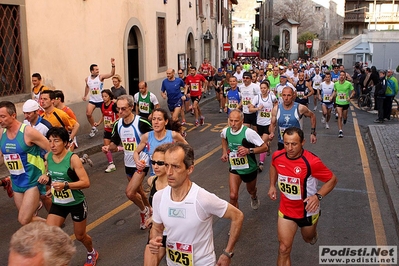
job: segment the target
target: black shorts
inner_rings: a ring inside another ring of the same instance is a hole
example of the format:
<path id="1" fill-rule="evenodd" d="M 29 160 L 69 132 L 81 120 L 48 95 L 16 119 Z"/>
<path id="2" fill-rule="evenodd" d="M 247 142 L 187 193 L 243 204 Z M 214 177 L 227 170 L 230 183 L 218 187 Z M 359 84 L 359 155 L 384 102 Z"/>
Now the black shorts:
<path id="1" fill-rule="evenodd" d="M 314 94 L 313 93 L 314 96 L 318 95 L 318 91 L 320 90 L 313 88 Z"/>
<path id="2" fill-rule="evenodd" d="M 104 103 L 102 102 L 94 102 L 90 101 L 88 102 L 96 107 L 94 108 L 101 108 L 102 104 Z"/>
<path id="3" fill-rule="evenodd" d="M 257 125 L 257 131 L 260 137 L 261 136 L 264 134 L 270 135 L 269 134 L 269 127 L 270 125 L 263 126 L 261 125 Z"/>
<path id="4" fill-rule="evenodd" d="M 289 220 L 291 220 L 295 222 L 298 226 L 302 228 L 302 227 L 311 226 L 315 224 L 318 220 L 321 215 L 321 211 L 318 212 L 320 213 L 314 214 L 314 215 L 299 219 L 297 218 L 292 218 L 288 216 L 285 215 L 279 211 L 278 213 L 279 217 Z"/>
<path id="5" fill-rule="evenodd" d="M 125 166 L 125 172 L 127 176 L 132 177 L 137 170 L 137 168 L 135 167 L 129 167 Z M 149 167 L 145 167 L 143 170 L 143 171 L 145 174 L 146 176 L 149 170 Z"/>
<path id="6" fill-rule="evenodd" d="M 209 82 L 213 80 L 213 76 L 204 76 L 205 79 Z"/>
<path id="7" fill-rule="evenodd" d="M 104 130 L 103 138 L 106 139 L 107 139 L 111 140 L 112 134 L 112 132 Z"/>
<path id="8" fill-rule="evenodd" d="M 201 96 L 193 96 L 192 95 L 191 100 L 194 104 L 194 101 L 198 101 L 196 102 L 199 103 L 201 99 Z"/>
<path id="9" fill-rule="evenodd" d="M 66 206 L 53 203 L 52 204 L 50 209 L 49 214 L 51 214 L 63 217 L 65 219 L 68 215 L 70 212 L 73 221 L 78 222 L 84 221 L 87 217 L 87 213 L 88 209 L 87 204 L 85 199 L 84 201 L 78 204 L 71 206 Z"/>
<path id="10" fill-rule="evenodd" d="M 344 105 L 336 104 L 337 109 L 338 108 L 342 108 L 343 110 L 347 110 L 349 108 L 349 104 Z"/>
<path id="11" fill-rule="evenodd" d="M 258 124 L 256 123 L 257 121 L 257 114 L 255 113 L 251 113 L 253 114 L 244 114 L 244 121 L 243 123 L 245 124 L 254 125 Z"/>
<path id="12" fill-rule="evenodd" d="M 258 170 L 255 171 L 251 173 L 247 174 L 239 174 L 236 170 L 232 170 L 230 167 L 229 172 L 240 176 L 241 180 L 245 183 L 248 183 L 256 179 L 257 177 Z"/>

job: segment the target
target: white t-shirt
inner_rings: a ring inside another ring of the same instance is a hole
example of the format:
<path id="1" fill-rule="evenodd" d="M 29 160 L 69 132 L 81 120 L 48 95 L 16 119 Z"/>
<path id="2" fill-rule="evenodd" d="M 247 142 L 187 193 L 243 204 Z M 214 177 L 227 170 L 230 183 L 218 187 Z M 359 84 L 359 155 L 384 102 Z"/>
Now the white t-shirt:
<path id="1" fill-rule="evenodd" d="M 239 73 L 236 72 L 232 75 L 237 78 L 237 83 L 239 87 L 242 83 L 243 85 L 243 76 L 244 72 L 242 71 Z"/>
<path id="2" fill-rule="evenodd" d="M 155 193 L 153 200 L 153 219 L 154 223 L 163 224 L 166 229 L 167 227 L 166 254 L 167 265 L 196 265 L 214 266 L 216 263 L 216 256 L 214 250 L 213 230 L 212 227 L 214 215 L 221 218 L 226 212 L 229 204 L 214 194 L 209 192 L 192 182 L 192 185 L 188 194 L 181 202 L 176 202 L 171 199 L 171 187 L 169 186 Z M 177 257 L 181 258 L 180 262 L 184 260 L 183 264 L 177 263 L 174 261 Z"/>
<path id="3" fill-rule="evenodd" d="M 245 84 L 242 84 L 239 88 L 241 95 L 242 99 L 243 113 L 246 114 L 250 114 L 249 108 L 248 106 L 251 102 L 255 96 L 261 94 L 259 85 L 252 83 L 248 86 L 245 86 Z"/>
<path id="4" fill-rule="evenodd" d="M 275 101 L 276 103 L 277 99 L 273 92 L 270 91 L 267 97 L 263 98 L 261 94 L 257 95 L 253 100 L 252 103 L 255 107 L 259 107 L 262 106 L 261 110 L 257 111 L 257 125 L 266 126 L 271 124 L 271 114 L 273 107 Z"/>

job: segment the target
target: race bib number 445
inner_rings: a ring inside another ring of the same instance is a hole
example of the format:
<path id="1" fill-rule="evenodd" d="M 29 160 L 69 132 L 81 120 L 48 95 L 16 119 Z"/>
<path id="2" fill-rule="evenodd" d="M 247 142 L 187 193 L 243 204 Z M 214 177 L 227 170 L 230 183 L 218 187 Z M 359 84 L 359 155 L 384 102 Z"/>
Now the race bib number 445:
<path id="1" fill-rule="evenodd" d="M 168 241 L 167 246 L 167 252 L 166 252 L 169 259 L 177 265 L 192 266 L 194 265 L 193 260 L 193 246 L 189 244 L 179 243 L 169 243 Z"/>

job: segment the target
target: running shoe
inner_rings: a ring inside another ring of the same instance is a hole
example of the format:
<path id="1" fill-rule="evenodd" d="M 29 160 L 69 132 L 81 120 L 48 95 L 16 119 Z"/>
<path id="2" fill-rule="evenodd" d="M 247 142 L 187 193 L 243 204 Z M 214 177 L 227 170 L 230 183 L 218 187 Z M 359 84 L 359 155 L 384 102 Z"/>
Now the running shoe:
<path id="1" fill-rule="evenodd" d="M 318 233 L 316 230 L 315 236 L 313 238 L 309 243 L 312 245 L 313 245 L 317 242 L 318 238 Z"/>
<path id="2" fill-rule="evenodd" d="M 111 172 L 116 171 L 116 165 L 115 167 L 114 163 L 110 163 L 106 169 L 105 170 L 106 173 L 110 173 Z"/>
<path id="3" fill-rule="evenodd" d="M 191 110 L 191 115 L 195 115 L 195 112 L 193 108 Z"/>
<path id="4" fill-rule="evenodd" d="M 181 134 L 182 137 L 185 138 L 187 137 L 187 135 L 186 131 L 182 131 Z"/>
<path id="5" fill-rule="evenodd" d="M 89 135 L 91 138 L 95 136 L 98 131 L 98 129 L 96 127 L 92 127 L 91 132 L 90 131 Z"/>
<path id="6" fill-rule="evenodd" d="M 329 124 L 327 122 L 325 125 L 326 130 L 327 129 L 329 129 Z"/>
<path id="7" fill-rule="evenodd" d="M 338 137 L 341 138 L 343 138 L 343 131 L 341 130 L 340 129 Z"/>
<path id="8" fill-rule="evenodd" d="M 258 172 L 261 173 L 262 172 L 264 168 L 264 164 L 263 163 L 259 163 L 258 168 Z"/>
<path id="9" fill-rule="evenodd" d="M 209 90 L 208 95 L 211 95 L 211 91 L 210 92 Z"/>
<path id="10" fill-rule="evenodd" d="M 197 119 L 195 122 L 195 126 L 198 127 L 199 125 L 199 123 Z"/>
<path id="11" fill-rule="evenodd" d="M 219 113 L 222 113 L 223 111 L 221 107 L 219 110 Z"/>
<path id="12" fill-rule="evenodd" d="M 343 121 L 344 126 L 347 122 L 347 120 L 345 118 Z"/>
<path id="13" fill-rule="evenodd" d="M 259 208 L 260 202 L 258 198 L 259 197 L 255 197 L 255 199 L 251 198 L 251 208 L 255 210 L 257 210 Z"/>
<path id="14" fill-rule="evenodd" d="M 186 123 L 186 121 L 184 120 L 182 120 L 181 125 L 185 125 Z"/>
<path id="15" fill-rule="evenodd" d="M 13 196 L 13 192 L 11 184 L 11 180 L 10 177 L 7 177 L 2 180 L 2 185 L 4 188 L 4 190 L 6 190 L 9 197 L 10 198 L 14 197 Z"/>
<path id="16" fill-rule="evenodd" d="M 375 123 L 383 123 L 383 120 L 376 119 L 374 122 Z"/>
<path id="17" fill-rule="evenodd" d="M 204 123 L 205 118 L 206 117 L 202 116 L 200 118 L 200 124 L 201 126 L 205 124 Z"/>
<path id="18" fill-rule="evenodd" d="M 335 113 L 335 118 L 337 121 L 338 117 L 338 113 Z"/>
<path id="19" fill-rule="evenodd" d="M 87 259 L 85 264 L 83 265 L 86 266 L 95 266 L 99 256 L 99 253 L 94 249 L 93 248 L 94 252 L 95 253 L 87 253 Z"/>
<path id="20" fill-rule="evenodd" d="M 317 106 L 318 105 L 314 106 L 313 111 L 316 111 L 317 110 Z"/>
<path id="21" fill-rule="evenodd" d="M 87 154 L 84 154 L 81 159 L 82 163 L 85 164 L 87 163 L 90 167 L 94 167 L 92 166 L 94 165 L 92 160 L 91 160 Z"/>
<path id="22" fill-rule="evenodd" d="M 140 228 L 141 230 L 145 230 L 147 228 L 145 224 L 145 222 L 151 215 L 151 211 L 146 205 L 144 212 L 141 212 L 140 210 Z"/>
<path id="23" fill-rule="evenodd" d="M 324 124 L 326 121 L 325 117 L 323 116 L 322 115 L 321 122 L 322 123 Z"/>

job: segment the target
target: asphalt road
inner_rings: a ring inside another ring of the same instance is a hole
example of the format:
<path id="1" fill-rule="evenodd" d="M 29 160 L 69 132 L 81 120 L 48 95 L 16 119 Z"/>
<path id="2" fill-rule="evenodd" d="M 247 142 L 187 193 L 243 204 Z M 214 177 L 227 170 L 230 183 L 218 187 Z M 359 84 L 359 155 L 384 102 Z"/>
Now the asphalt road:
<path id="1" fill-rule="evenodd" d="M 291 256 L 293 265 L 319 265 L 319 245 L 395 245 L 399 242 L 392 216 L 382 184 L 373 152 L 366 134 L 366 126 L 375 119 L 375 115 L 355 109 L 349 112 L 348 122 L 344 127 L 344 138 L 339 139 L 337 125 L 334 118 L 330 123 L 330 129 L 323 129 L 320 122 L 321 114 L 317 110 L 317 144 L 306 144 L 305 148 L 319 156 L 338 178 L 338 183 L 334 191 L 322 200 L 322 214 L 318 224 L 319 240 L 314 246 L 305 243 L 298 232 L 296 236 Z M 88 230 L 100 255 L 98 265 L 142 265 L 144 248 L 147 241 L 148 231 L 139 229 L 139 210 L 128 201 L 124 193 L 127 182 L 124 172 L 121 152 L 115 156 L 117 171 L 109 174 L 104 173 L 107 163 L 105 155 L 100 152 L 91 156 L 96 165 L 92 168 L 86 166 L 91 180 L 91 188 L 84 190 L 89 207 Z M 258 193 L 261 203 L 258 210 L 252 210 L 250 206 L 250 197 L 243 184 L 240 191 L 239 205 L 245 216 L 242 232 L 236 247 L 232 265 L 276 265 L 278 245 L 276 227 L 278 202 L 273 202 L 267 197 L 268 185 L 268 165 L 271 159 L 267 156 L 265 170 L 258 175 Z M 194 182 L 224 199 L 228 200 L 228 164 L 221 162 L 220 131 L 226 124 L 227 118 L 225 114 L 219 114 L 216 100 L 202 107 L 206 118 L 204 126 L 196 128 L 192 126 L 194 119 L 188 114 L 187 121 L 188 141 L 195 149 L 196 166 L 192 178 Z M 8 244 L 11 236 L 19 227 L 16 208 L 12 200 L 4 193 L 0 192 L 0 240 L 0 265 L 6 265 L 8 254 Z M 214 218 L 214 228 L 215 250 L 218 257 L 227 242 L 228 238 L 229 222 L 223 219 Z M 76 241 L 77 252 L 71 265 L 84 265 L 86 253 L 83 245 Z M 64 229 L 69 235 L 73 233 L 72 222 L 69 216 Z M 309 121 L 305 118 L 304 127 L 307 141 L 309 140 L 310 126 Z M 359 124 L 358 136 L 356 136 L 355 123 Z M 40 210 L 40 216 L 46 217 L 45 210 Z M 271 147 L 275 149 L 277 145 L 274 140 Z M 362 146 L 359 142 L 364 144 L 364 152 Z"/>

